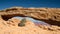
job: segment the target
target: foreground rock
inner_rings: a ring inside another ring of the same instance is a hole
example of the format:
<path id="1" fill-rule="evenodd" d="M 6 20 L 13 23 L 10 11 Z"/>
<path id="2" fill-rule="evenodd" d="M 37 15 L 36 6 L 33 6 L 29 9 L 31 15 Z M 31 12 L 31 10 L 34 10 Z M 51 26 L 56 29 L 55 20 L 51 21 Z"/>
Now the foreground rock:
<path id="1" fill-rule="evenodd" d="M 51 27 L 48 26 L 49 27 L 46 26 L 47 27 L 40 25 L 41 26 L 37 26 L 32 22 L 28 20 L 26 20 L 25 26 L 21 27 L 17 25 L 20 23 L 20 20 L 15 18 L 12 18 L 7 21 L 1 21 L 0 19 L 0 34 L 60 34 L 60 28 L 58 31 L 57 29 L 60 27 L 56 27 L 56 26 L 52 28 L 57 28 L 55 29 L 57 30 L 53 29 L 55 30 L 51 29 Z M 48 27 L 50 28 L 48 29 L 47 30 Z"/>

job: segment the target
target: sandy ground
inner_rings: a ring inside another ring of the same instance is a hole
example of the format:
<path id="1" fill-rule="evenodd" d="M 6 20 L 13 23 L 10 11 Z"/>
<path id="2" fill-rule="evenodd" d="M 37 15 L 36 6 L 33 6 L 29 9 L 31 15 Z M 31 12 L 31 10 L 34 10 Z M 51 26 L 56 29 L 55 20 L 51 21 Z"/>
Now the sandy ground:
<path id="1" fill-rule="evenodd" d="M 45 29 L 40 26 L 40 27 L 35 25 L 34 23 L 28 20 L 25 24 L 26 25 L 22 27 L 18 26 L 18 23 L 20 23 L 20 20 L 16 19 L 11 19 L 7 21 L 4 21 L 0 20 L 0 34 L 60 34 L 60 30 L 49 30 Z"/>

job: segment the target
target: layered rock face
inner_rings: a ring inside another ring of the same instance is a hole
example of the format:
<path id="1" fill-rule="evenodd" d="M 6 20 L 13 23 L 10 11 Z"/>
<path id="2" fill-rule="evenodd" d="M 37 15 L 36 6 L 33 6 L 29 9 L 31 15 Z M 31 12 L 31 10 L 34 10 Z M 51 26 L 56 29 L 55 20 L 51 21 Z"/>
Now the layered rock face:
<path id="1" fill-rule="evenodd" d="M 57 25 L 60 26 L 60 8 L 29 8 L 17 7 L 11 7 L 13 8 L 4 9 L 6 10 L 1 10 L 0 13 L 1 17 L 5 20 L 9 20 L 8 19 L 13 17 L 16 16 L 20 16 L 27 17 L 25 16 L 31 17 L 35 19 L 40 20 L 53 25 Z"/>

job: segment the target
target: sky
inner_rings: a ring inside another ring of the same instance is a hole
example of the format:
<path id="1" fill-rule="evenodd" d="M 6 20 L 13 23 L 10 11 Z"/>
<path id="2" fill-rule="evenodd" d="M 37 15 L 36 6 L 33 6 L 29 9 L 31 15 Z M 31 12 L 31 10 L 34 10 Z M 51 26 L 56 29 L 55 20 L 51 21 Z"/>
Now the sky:
<path id="1" fill-rule="evenodd" d="M 60 0 L 0 0 L 0 10 L 7 8 L 16 6 L 23 7 L 28 7 L 26 8 L 31 7 L 45 7 L 56 8 L 60 8 Z"/>

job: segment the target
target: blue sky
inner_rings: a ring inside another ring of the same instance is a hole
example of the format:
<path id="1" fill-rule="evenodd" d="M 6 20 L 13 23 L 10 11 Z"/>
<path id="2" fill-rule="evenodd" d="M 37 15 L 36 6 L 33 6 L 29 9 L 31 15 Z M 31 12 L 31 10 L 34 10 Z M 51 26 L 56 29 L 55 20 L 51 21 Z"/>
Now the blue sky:
<path id="1" fill-rule="evenodd" d="M 3 9 L 11 7 L 16 6 L 29 7 L 49 7 L 56 8 L 60 8 L 60 0 L 0 0 L 0 10 Z"/>

